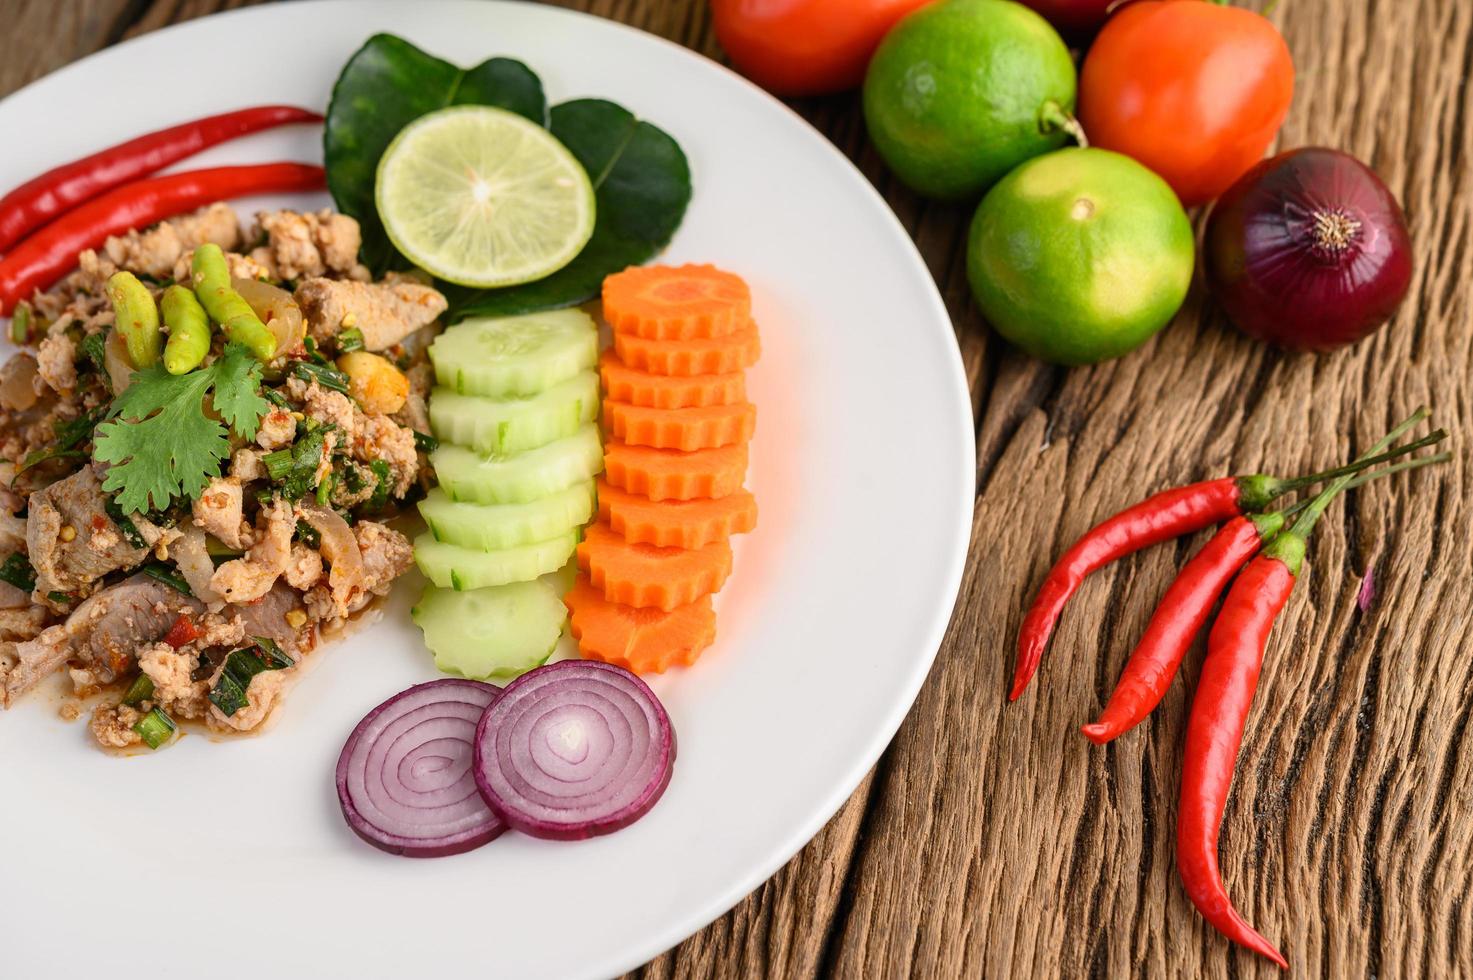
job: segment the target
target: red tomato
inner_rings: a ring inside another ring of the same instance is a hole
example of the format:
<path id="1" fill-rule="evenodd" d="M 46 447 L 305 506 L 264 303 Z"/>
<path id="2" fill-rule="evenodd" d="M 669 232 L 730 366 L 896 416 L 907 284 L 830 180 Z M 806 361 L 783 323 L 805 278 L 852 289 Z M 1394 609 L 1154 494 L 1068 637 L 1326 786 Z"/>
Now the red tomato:
<path id="1" fill-rule="evenodd" d="M 1287 113 L 1293 94 L 1294 71 L 1291 55 L 1281 35 L 1268 20 L 1249 10 L 1198 0 L 1135 0 L 1118 10 L 1099 33 L 1084 62 L 1079 88 L 1078 115 L 1091 144 L 1129 155 L 1164 177 L 1187 207 L 1215 199 L 1265 155 Z"/>
<path id="2" fill-rule="evenodd" d="M 836 92 L 855 87 L 861 82 L 870 56 L 887 31 L 905 14 L 923 5 L 928 0 L 711 0 L 716 38 L 737 69 L 766 89 L 780 95 L 809 95 Z"/>
<path id="3" fill-rule="evenodd" d="M 1086 36 L 1104 23 L 1112 7 L 1116 5 L 1119 0 L 1020 0 L 1040 14 L 1062 33 L 1077 38 L 1082 35 Z"/>

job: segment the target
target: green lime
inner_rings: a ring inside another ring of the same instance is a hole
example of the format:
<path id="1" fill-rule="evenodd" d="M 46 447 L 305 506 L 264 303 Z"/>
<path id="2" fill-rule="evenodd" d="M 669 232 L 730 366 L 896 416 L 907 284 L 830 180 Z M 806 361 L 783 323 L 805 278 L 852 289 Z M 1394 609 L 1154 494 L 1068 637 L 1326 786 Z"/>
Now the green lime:
<path id="1" fill-rule="evenodd" d="M 1030 160 L 1004 177 L 981 201 L 971 225 L 967 256 L 969 280 L 980 310 L 999 333 L 1034 356 L 1064 365 L 1092 363 L 1121 355 L 1141 345 L 1169 321 L 1185 300 L 1194 267 L 1193 229 L 1174 192 L 1158 175 L 1126 156 L 1099 149 L 1068 148 Z"/>
<path id="2" fill-rule="evenodd" d="M 568 264 L 591 238 L 595 221 L 595 197 L 589 178 L 577 159 L 545 129 L 519 115 L 486 106 L 458 106 L 431 113 L 412 122 L 395 137 L 378 164 L 375 204 L 390 240 L 409 260 L 439 277 L 461 285 L 488 288 L 539 280 Z"/>
<path id="3" fill-rule="evenodd" d="M 1036 12 L 1009 0 L 938 0 L 908 15 L 886 36 L 870 62 L 863 88 L 863 107 L 870 138 L 895 174 L 918 193 L 940 199 L 973 200 L 1020 162 L 1064 145 L 1066 137 L 1057 125 L 1075 106 L 1076 70 L 1068 49 L 1053 28 Z"/>

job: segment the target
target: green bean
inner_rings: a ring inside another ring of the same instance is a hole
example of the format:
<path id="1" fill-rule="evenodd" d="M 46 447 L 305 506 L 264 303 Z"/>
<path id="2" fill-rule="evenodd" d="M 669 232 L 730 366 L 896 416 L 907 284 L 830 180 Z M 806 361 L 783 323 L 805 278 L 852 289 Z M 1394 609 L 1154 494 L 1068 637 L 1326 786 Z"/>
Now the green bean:
<path id="1" fill-rule="evenodd" d="M 164 322 L 170 329 L 164 352 L 164 364 L 170 374 L 183 375 L 201 364 L 210 347 L 210 323 L 206 313 L 193 292 L 188 288 L 177 284 L 166 288 L 160 303 Z"/>
<path id="2" fill-rule="evenodd" d="M 245 344 L 261 362 L 268 362 L 276 352 L 275 338 L 241 295 L 231 287 L 229 271 L 223 253 L 217 244 L 205 243 L 195 250 L 192 265 L 192 280 L 195 293 L 208 315 L 221 324 L 223 332 L 230 340 Z"/>
<path id="3" fill-rule="evenodd" d="M 149 368 L 159 360 L 161 345 L 161 336 L 158 307 L 146 286 L 132 272 L 116 272 L 107 282 L 105 290 L 114 310 L 116 327 L 124 339 L 128 356 L 135 369 Z"/>

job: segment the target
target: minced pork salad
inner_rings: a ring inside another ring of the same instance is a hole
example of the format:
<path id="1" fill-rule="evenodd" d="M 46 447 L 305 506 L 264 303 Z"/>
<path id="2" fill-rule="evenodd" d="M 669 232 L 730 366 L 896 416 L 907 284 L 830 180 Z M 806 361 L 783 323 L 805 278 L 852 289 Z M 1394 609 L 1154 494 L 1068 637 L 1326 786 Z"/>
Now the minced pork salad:
<path id="1" fill-rule="evenodd" d="M 360 233 L 355 220 L 335 213 L 261 212 L 247 231 L 227 205 L 217 204 L 81 253 L 77 272 L 17 310 L 11 333 L 22 349 L 0 368 L 0 704 L 7 707 L 49 675 L 65 669 L 79 697 L 104 692 L 90 724 L 98 743 L 117 748 L 165 742 L 183 718 L 225 733 L 255 730 L 279 702 L 299 663 L 321 640 L 387 590 L 412 562 L 410 542 L 388 523 L 428 479 L 423 454 L 432 448 L 424 400 L 433 377 L 424 354 L 447 300 L 424 282 L 403 275 L 375 283 L 358 260 Z"/>

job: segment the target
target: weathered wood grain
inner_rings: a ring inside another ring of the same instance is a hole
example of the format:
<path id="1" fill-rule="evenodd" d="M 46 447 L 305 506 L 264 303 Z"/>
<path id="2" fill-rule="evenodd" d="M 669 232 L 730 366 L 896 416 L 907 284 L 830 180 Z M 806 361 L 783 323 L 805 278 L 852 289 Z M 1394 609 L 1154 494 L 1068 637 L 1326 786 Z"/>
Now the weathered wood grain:
<path id="1" fill-rule="evenodd" d="M 1287 0 L 1274 13 L 1297 59 L 1298 90 L 1282 143 L 1338 145 L 1370 161 L 1407 205 L 1419 262 L 1411 300 L 1391 328 L 1351 350 L 1320 358 L 1275 354 L 1239 337 L 1197 292 L 1169 330 L 1141 351 L 1110 365 L 1067 371 L 1029 362 L 990 334 L 970 305 L 964 274 L 966 210 L 922 202 L 893 182 L 867 143 L 853 98 L 817 99 L 797 105 L 884 192 L 921 248 L 955 321 L 977 411 L 978 487 L 972 554 L 954 621 L 921 697 L 881 764 L 818 838 L 736 910 L 639 971 L 649 978 L 723 976 L 1271 976 L 1272 968 L 1230 948 L 1198 919 L 1176 883 L 1171 843 L 1181 739 L 1201 646 L 1153 719 L 1106 750 L 1093 747 L 1073 730 L 1098 710 L 1152 605 L 1191 546 L 1162 547 L 1094 577 L 1071 606 L 1032 690 L 1014 707 L 1003 702 L 1019 611 L 1057 550 L 1101 516 L 1162 486 L 1222 472 L 1299 472 L 1340 461 L 1423 401 L 1457 434 L 1455 464 L 1351 493 L 1322 523 L 1302 582 L 1271 643 L 1222 837 L 1223 864 L 1231 895 L 1301 972 L 1326 976 L 1473 976 L 1473 532 L 1468 443 L 1473 417 L 1473 6 L 1465 0 Z M 10 0 L 0 51 L 0 93 L 127 36 L 239 4 L 230 0 Z M 573 0 L 564 4 L 623 21 L 718 57 L 704 2 Z M 1379 597 L 1365 614 L 1354 601 L 1364 570 L 1374 568 Z"/>

